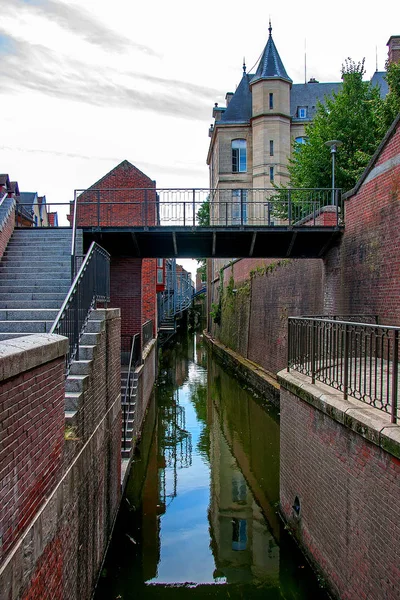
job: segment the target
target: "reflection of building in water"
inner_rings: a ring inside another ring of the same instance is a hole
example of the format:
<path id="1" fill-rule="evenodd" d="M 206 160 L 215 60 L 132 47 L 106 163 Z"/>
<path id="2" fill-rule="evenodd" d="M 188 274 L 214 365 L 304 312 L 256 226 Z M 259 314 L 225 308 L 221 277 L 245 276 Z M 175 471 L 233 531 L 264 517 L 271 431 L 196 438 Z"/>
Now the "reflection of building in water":
<path id="1" fill-rule="evenodd" d="M 254 498 L 222 432 L 219 416 L 213 404 L 209 403 L 212 411 L 211 425 L 211 460 L 212 464 L 211 495 L 209 516 L 211 528 L 212 545 L 216 567 L 215 577 L 231 583 L 239 581 L 251 581 L 268 582 L 275 584 L 279 581 L 279 549 Z"/>
<path id="2" fill-rule="evenodd" d="M 159 407 L 159 424 L 158 428 L 159 436 L 159 487 L 160 505 L 165 509 L 166 505 L 177 495 L 177 473 L 178 469 L 187 468 L 191 466 L 192 462 L 192 442 L 191 435 L 185 428 L 185 408 L 179 405 L 179 390 L 176 390 L 172 398 Z M 171 474 L 171 478 L 170 485 L 167 485 L 167 469 Z"/>

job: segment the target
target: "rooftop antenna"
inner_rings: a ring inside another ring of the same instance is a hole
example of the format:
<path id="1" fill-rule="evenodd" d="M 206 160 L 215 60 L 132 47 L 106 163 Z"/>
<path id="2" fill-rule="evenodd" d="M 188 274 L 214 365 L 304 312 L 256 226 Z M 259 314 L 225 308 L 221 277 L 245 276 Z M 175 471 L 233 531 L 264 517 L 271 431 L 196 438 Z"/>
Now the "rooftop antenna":
<path id="1" fill-rule="evenodd" d="M 307 82 L 307 68 L 306 51 L 306 39 L 305 37 L 304 46 L 304 69 L 305 85 Z"/>
<path id="2" fill-rule="evenodd" d="M 376 46 L 376 72 L 378 72 L 378 57 L 377 48 L 377 44 Z"/>
<path id="3" fill-rule="evenodd" d="M 246 74 L 246 68 L 245 57 L 243 57 L 243 74 Z"/>
<path id="4" fill-rule="evenodd" d="M 269 17 L 269 26 L 268 31 L 269 29 L 269 34 L 270 38 L 272 36 L 272 32 L 271 17 Z"/>

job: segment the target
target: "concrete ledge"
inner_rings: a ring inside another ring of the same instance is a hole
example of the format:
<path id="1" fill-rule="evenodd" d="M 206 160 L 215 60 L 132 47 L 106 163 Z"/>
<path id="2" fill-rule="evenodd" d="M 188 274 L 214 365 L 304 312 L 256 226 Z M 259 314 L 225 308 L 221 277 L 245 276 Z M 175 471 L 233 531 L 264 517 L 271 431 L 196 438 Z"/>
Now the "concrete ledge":
<path id="1" fill-rule="evenodd" d="M 68 350 L 69 342 L 66 337 L 55 334 L 43 334 L 45 333 L 10 339 L 0 342 L 0 381 L 3 381 L 31 369 L 64 356 Z"/>
<path id="2" fill-rule="evenodd" d="M 205 330 L 203 334 L 205 340 L 227 368 L 248 385 L 264 396 L 275 405 L 279 407 L 279 392 L 280 386 L 276 379 L 259 365 L 247 359 L 218 341 L 212 338 Z"/>
<path id="3" fill-rule="evenodd" d="M 343 399 L 343 393 L 332 388 L 320 382 L 312 385 L 310 377 L 295 371 L 288 372 L 282 369 L 277 375 L 278 381 L 282 387 L 328 416 L 372 443 L 380 447 L 387 452 L 400 459 L 400 425 L 392 424 L 388 414 L 368 404 L 353 398 Z"/>

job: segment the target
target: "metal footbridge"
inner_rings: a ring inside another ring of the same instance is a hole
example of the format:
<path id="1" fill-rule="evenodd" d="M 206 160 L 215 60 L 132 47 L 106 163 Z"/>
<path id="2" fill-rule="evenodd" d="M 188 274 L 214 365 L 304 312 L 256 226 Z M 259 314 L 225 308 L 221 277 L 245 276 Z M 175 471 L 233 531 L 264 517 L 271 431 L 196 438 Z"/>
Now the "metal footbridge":
<path id="1" fill-rule="evenodd" d="M 340 190 L 322 189 L 169 189 L 147 188 L 99 189 L 75 190 L 73 213 L 74 225 L 83 231 L 84 243 L 87 248 L 94 240 L 111 254 L 143 258 L 232 258 L 262 257 L 267 258 L 321 258 L 338 241 L 343 231 L 342 212 Z"/>

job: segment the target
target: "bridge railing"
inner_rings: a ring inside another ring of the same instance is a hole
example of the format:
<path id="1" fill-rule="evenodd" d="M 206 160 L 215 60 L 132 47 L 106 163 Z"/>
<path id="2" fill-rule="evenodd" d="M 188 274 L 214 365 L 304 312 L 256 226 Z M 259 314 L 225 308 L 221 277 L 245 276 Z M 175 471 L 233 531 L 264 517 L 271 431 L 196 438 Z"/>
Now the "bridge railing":
<path id="1" fill-rule="evenodd" d="M 290 317 L 288 324 L 288 371 L 295 370 L 310 377 L 313 384 L 317 380 L 342 392 L 344 399 L 352 397 L 362 401 L 389 414 L 392 423 L 396 423 L 398 418 L 399 374 L 399 327 L 381 326 L 369 323 L 318 318 Z"/>
<path id="2" fill-rule="evenodd" d="M 76 190 L 74 208 L 76 227 L 122 227 L 137 226 L 141 227 L 164 226 L 200 227 L 205 226 L 231 227 L 240 226 L 330 226 L 340 224 L 342 216 L 341 205 L 341 193 L 339 189 L 324 188 L 320 189 L 255 188 L 215 189 L 200 188 L 184 189 L 125 188 L 121 189 L 100 189 Z"/>

